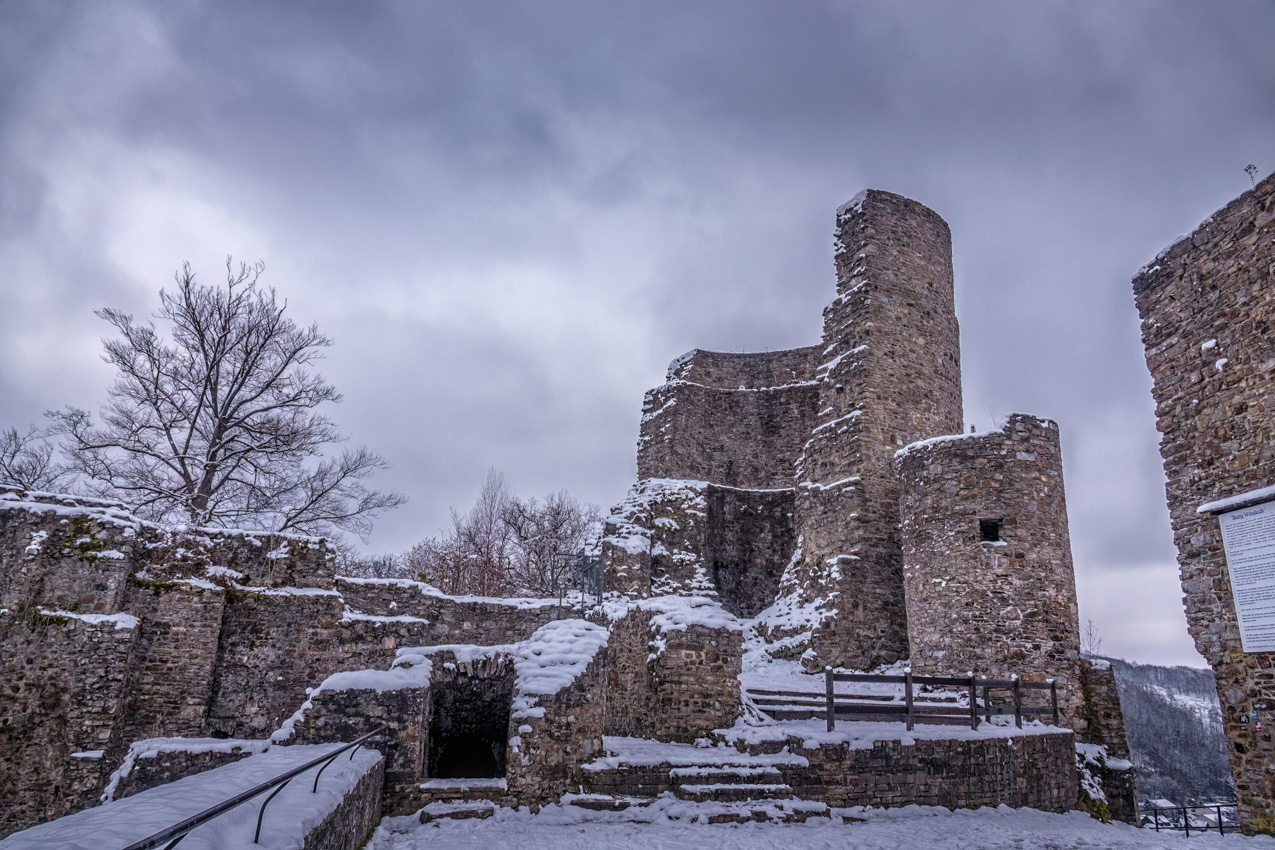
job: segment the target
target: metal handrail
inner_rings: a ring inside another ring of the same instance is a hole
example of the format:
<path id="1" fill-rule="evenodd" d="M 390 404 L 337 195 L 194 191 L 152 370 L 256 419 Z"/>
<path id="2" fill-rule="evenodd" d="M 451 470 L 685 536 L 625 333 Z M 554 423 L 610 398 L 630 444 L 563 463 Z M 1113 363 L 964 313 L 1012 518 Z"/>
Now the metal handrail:
<path id="1" fill-rule="evenodd" d="M 157 847 L 166 840 L 173 839 L 163 850 L 170 850 L 190 832 L 197 827 L 275 786 L 279 786 L 278 790 L 267 798 L 258 815 L 254 843 L 258 843 L 265 807 L 275 795 L 293 778 L 320 763 L 325 763 L 319 773 L 346 750 L 357 750 L 364 742 L 387 730 L 383 725 L 355 740 L 239 794 L 164 830 L 127 846 L 122 850 L 149 850 Z M 317 793 L 318 776 L 317 773 L 312 793 Z M 355 755 L 351 751 L 350 760 Z"/>

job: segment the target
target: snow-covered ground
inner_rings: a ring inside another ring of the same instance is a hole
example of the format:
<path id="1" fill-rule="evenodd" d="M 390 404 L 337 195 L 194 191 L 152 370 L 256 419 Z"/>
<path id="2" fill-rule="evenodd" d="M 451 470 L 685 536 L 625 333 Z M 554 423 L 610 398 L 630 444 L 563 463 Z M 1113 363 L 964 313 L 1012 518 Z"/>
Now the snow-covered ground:
<path id="1" fill-rule="evenodd" d="M 600 813 L 550 805 L 537 815 L 500 808 L 486 820 L 438 820 L 421 826 L 414 816 L 384 819 L 367 850 L 467 850 L 530 850 L 534 848 L 606 848 L 610 850 L 701 850 L 707 848 L 810 850 L 891 850 L 934 847 L 946 850 L 1024 850 L 1139 850 L 1149 848 L 1275 848 L 1275 838 L 1209 834 L 1190 836 L 1141 830 L 1122 824 L 1103 824 L 1082 813 L 1050 814 L 1033 810 L 1008 808 L 950 811 L 946 809 L 914 806 L 887 810 L 843 810 L 865 822 L 844 823 L 815 818 L 803 824 L 702 824 L 669 820 L 666 813 L 652 812 L 653 820 L 643 823 L 626 822 L 623 813 Z M 667 813 L 684 813 L 695 804 L 669 799 Z"/>

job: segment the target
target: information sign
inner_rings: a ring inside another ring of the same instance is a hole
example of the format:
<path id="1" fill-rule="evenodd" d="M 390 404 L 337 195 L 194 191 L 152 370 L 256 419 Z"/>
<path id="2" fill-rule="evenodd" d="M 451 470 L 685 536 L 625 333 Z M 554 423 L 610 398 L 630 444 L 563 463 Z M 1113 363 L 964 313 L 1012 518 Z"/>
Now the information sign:
<path id="1" fill-rule="evenodd" d="M 1275 652 L 1275 500 L 1261 504 L 1221 514 L 1219 518 L 1243 648 L 1245 652 Z"/>

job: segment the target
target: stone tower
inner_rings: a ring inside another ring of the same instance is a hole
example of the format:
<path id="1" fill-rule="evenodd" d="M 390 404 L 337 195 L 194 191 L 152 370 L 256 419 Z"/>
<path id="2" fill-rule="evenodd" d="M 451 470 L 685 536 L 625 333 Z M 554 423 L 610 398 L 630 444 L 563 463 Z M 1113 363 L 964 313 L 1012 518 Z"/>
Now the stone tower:
<path id="1" fill-rule="evenodd" d="M 995 678 L 1019 674 L 1040 680 L 1051 677 L 1059 681 L 1064 713 L 1073 726 L 1083 722 L 1079 709 L 1080 644 L 1077 603 L 1063 483 L 1061 446 L 1056 422 L 1014 413 L 1001 430 L 918 443 L 901 452 L 895 462 L 901 489 L 900 505 L 907 622 L 913 672 L 924 675 L 946 675 L 967 670 Z"/>
<path id="2" fill-rule="evenodd" d="M 799 552 L 784 579 L 783 590 L 801 600 L 828 600 L 815 627 L 807 666 L 838 665 L 864 670 L 908 656 L 899 521 L 898 485 L 891 466 L 895 451 L 912 442 L 963 430 L 959 330 L 955 316 L 950 231 L 943 219 L 917 201 L 870 189 L 837 211 L 835 245 L 837 295 L 825 310 L 821 360 L 815 374 L 819 389 L 818 413 L 798 466 L 796 486 Z"/>

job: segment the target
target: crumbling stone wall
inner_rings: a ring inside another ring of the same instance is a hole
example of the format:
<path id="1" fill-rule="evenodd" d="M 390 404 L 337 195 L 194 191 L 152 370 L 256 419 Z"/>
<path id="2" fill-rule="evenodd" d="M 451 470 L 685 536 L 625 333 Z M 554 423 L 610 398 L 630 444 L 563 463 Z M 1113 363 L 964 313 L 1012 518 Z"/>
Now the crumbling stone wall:
<path id="1" fill-rule="evenodd" d="M 421 582 L 399 579 L 370 579 L 337 577 L 335 586 L 349 608 L 362 614 L 379 617 L 413 617 L 428 621 L 423 627 L 421 645 L 456 643 L 484 645 L 506 643 L 525 639 L 545 623 L 568 616 L 569 610 L 560 608 L 554 599 L 506 599 L 482 597 L 448 596 Z"/>
<path id="2" fill-rule="evenodd" d="M 358 688 L 319 691 L 310 702 L 310 706 L 296 723 L 291 743 L 304 744 L 352 741 L 382 726 L 387 727 L 385 733 L 364 743 L 364 747 L 377 750 L 385 756 L 383 793 L 389 814 L 408 814 L 420 796 L 415 792 L 424 775 L 425 741 L 430 710 L 430 687 L 424 686 L 388 689 Z"/>
<path id="3" fill-rule="evenodd" d="M 919 440 L 963 430 L 958 326 L 955 316 L 949 228 L 940 216 L 921 204 L 898 195 L 870 190 L 837 211 L 835 254 L 837 296 L 825 310 L 822 361 L 815 373 L 819 383 L 819 412 L 797 470 L 797 516 L 803 556 L 786 578 L 784 590 L 803 600 L 829 600 L 837 613 L 815 626 L 808 663 L 815 668 L 827 664 L 867 669 L 908 656 L 899 525 L 898 486 L 890 464 L 896 450 Z"/>
<path id="4" fill-rule="evenodd" d="M 1083 734 L 1086 725 L 1079 685 L 1080 646 L 1077 604 L 1066 511 L 1058 424 L 1024 414 L 1012 414 L 1000 431 L 950 437 L 909 446 L 895 461 L 901 487 L 900 505 L 908 630 L 913 672 L 936 676 L 971 670 L 994 678 L 1018 674 L 1037 679 L 1056 678 L 1060 687 L 1060 707 L 1069 724 Z M 984 540 L 984 522 L 994 522 L 997 541 Z"/>
<path id="5" fill-rule="evenodd" d="M 706 490 L 707 521 L 703 558 L 718 599 L 726 610 L 740 617 L 753 617 L 774 602 L 783 573 L 796 546 L 795 491 L 789 489 L 760 491 L 710 486 Z"/>
<path id="6" fill-rule="evenodd" d="M 112 613 L 120 610 L 128 578 L 139 560 L 147 558 L 146 540 L 138 535 L 139 525 L 116 504 L 73 497 L 28 496 L 22 489 L 0 487 L 0 607 L 19 612 L 33 612 L 39 607 L 83 613 Z"/>
<path id="7" fill-rule="evenodd" d="M 1132 280 L 1140 317 L 1147 365 L 1151 372 L 1171 520 L 1178 556 L 1189 631 L 1216 675 L 1243 823 L 1248 830 L 1275 831 L 1275 775 L 1266 768 L 1275 758 L 1275 743 L 1269 725 L 1275 711 L 1275 692 L 1270 673 L 1270 655 L 1243 652 L 1217 517 L 1196 512 L 1202 504 L 1275 485 L 1275 290 L 1272 280 L 1275 249 L 1275 176 L 1270 176 L 1206 220 L 1195 232 L 1169 246 Z M 1263 731 L 1250 722 L 1255 710 L 1268 727 Z"/>
<path id="8" fill-rule="evenodd" d="M 556 801 L 564 794 L 581 788 L 584 781 L 584 765 L 602 754 L 606 696 L 606 680 L 607 646 L 595 653 L 581 672 L 565 687 L 551 695 L 537 695 L 531 700 L 526 700 L 527 695 L 516 690 L 514 710 L 510 722 L 510 746 L 507 767 L 508 791 L 521 803 L 535 807 Z"/>
<path id="9" fill-rule="evenodd" d="M 637 460 L 639 478 L 685 479 L 755 489 L 791 487 L 792 471 L 813 423 L 819 391 L 813 380 L 818 351 L 815 347 L 772 353 L 736 354 L 695 351 L 671 364 L 667 383 L 645 394 Z"/>
<path id="10" fill-rule="evenodd" d="M 742 630 L 740 624 L 711 603 L 658 598 L 634 604 L 612 621 L 606 672 L 607 699 L 605 721 L 606 734 L 691 742 L 718 729 L 732 726 L 741 712 L 740 672 L 742 657 Z"/>
<path id="11" fill-rule="evenodd" d="M 1135 770 L 1130 759 L 1121 705 L 1114 672 L 1109 662 L 1082 657 L 1079 665 L 1080 685 L 1083 699 L 1084 729 L 1077 737 L 1078 742 L 1104 747 L 1106 757 L 1100 760 L 1089 760 L 1088 769 L 1098 777 L 1107 798 L 1108 812 L 1112 818 L 1136 825 L 1140 822 Z"/>
<path id="12" fill-rule="evenodd" d="M 222 587 L 147 581 L 133 578 L 130 582 L 123 609 L 135 613 L 142 621 L 130 698 L 132 709 L 127 715 L 123 735 L 125 742 L 155 737 L 198 737 L 205 731 L 226 595 Z"/>
<path id="13" fill-rule="evenodd" d="M 329 551 L 308 539 L 193 531 L 171 534 L 141 522 L 115 504 L 6 488 L 0 492 L 0 673 L 6 710 L 0 718 L 0 779 L 24 792 L 24 803 L 7 808 L 0 820 L 0 835 L 93 803 L 132 742 L 140 738 L 221 736 L 262 739 L 306 700 L 306 691 L 334 672 L 389 666 L 399 648 L 444 643 L 505 642 L 522 638 L 565 612 L 550 601 L 446 598 L 418 583 L 383 584 L 343 581 L 335 591 Z M 70 758 L 72 752 L 97 753 L 94 757 Z"/>
<path id="14" fill-rule="evenodd" d="M 748 490 L 698 482 L 653 479 L 639 481 L 607 520 L 602 541 L 607 589 L 638 597 L 669 595 L 698 595 L 717 598 L 728 611 L 739 616 L 753 616 L 773 602 L 781 577 L 796 544 L 793 489 Z"/>

